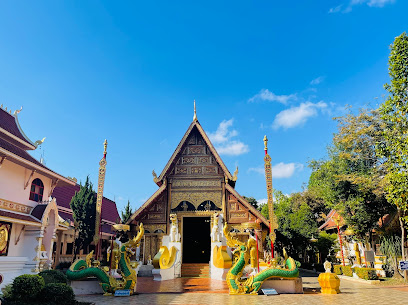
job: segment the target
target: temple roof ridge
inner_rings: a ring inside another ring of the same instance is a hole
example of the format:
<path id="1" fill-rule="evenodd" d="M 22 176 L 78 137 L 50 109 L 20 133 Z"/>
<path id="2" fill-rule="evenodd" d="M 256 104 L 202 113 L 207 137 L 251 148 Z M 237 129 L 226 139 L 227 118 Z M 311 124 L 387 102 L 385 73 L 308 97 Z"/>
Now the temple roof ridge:
<path id="1" fill-rule="evenodd" d="M 3 103 L 0 107 L 0 132 L 17 142 L 24 145 L 27 150 L 34 150 L 43 142 L 45 138 L 43 140 L 34 142 L 29 139 L 20 126 L 18 118 L 18 114 L 22 111 L 23 107 L 21 109 L 14 111 L 14 114 L 11 114 L 11 110 L 7 111 L 7 107 L 3 108 Z"/>
<path id="2" fill-rule="evenodd" d="M 195 115 L 193 122 L 189 126 L 186 132 L 179 143 L 166 165 L 157 179 L 156 185 L 161 186 L 165 177 L 169 171 L 172 166 L 173 162 L 175 162 L 177 157 L 179 156 L 181 152 L 183 147 L 194 128 L 197 128 L 198 131 L 203 138 L 206 144 L 209 148 L 211 152 L 222 169 L 225 175 L 230 181 L 234 181 L 233 177 L 224 163 L 207 135 Z"/>

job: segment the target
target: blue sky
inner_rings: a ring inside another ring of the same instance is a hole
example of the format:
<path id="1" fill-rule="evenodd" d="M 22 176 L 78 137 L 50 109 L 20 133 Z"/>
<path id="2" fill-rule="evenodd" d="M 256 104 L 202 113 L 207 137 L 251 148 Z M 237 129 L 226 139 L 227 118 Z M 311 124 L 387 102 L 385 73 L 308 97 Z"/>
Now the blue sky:
<path id="1" fill-rule="evenodd" d="M 274 187 L 286 193 L 300 191 L 309 178 L 308 161 L 324 157 L 337 126 L 331 117 L 343 115 L 345 105 L 352 105 L 355 109 L 370 104 L 373 108 L 383 101 L 383 84 L 388 81 L 387 66 L 390 45 L 395 37 L 408 29 L 408 2 L 400 0 L 328 0 L 324 1 L 208 1 L 201 3 L 194 1 L 146 1 L 139 3 L 130 1 L 1 1 L 0 6 L 0 103 L 14 110 L 24 106 L 19 116 L 22 127 L 33 141 L 46 137 L 46 141 L 33 155 L 38 158 L 44 153 L 47 166 L 63 175 L 76 177 L 83 181 L 89 174 L 95 185 L 105 137 L 109 142 L 105 196 L 116 200 L 120 210 L 129 200 L 136 209 L 157 189 L 151 174 L 153 168 L 159 175 L 193 119 L 193 99 L 197 101 L 198 120 L 211 138 L 231 173 L 239 166 L 239 174 L 236 188 L 241 194 L 259 199 L 267 198 L 263 170 L 263 136 L 267 134 L 273 165 Z"/>

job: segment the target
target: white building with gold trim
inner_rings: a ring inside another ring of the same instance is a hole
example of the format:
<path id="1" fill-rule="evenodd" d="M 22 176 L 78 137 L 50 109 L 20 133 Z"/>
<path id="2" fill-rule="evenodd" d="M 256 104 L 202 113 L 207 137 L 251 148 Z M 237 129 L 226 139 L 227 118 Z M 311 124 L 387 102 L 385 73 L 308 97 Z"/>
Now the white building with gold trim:
<path id="1" fill-rule="evenodd" d="M 50 196 L 56 186 L 76 186 L 75 182 L 53 171 L 31 156 L 28 151 L 35 150 L 42 141 L 32 142 L 23 132 L 18 121 L 18 114 L 21 110 L 16 110 L 13 114 L 5 108 L 1 107 L 0 112 L 0 288 L 9 283 L 18 275 L 37 272 L 47 265 L 52 263 L 53 246 L 57 230 L 66 230 L 67 226 L 60 224 L 56 200 Z"/>

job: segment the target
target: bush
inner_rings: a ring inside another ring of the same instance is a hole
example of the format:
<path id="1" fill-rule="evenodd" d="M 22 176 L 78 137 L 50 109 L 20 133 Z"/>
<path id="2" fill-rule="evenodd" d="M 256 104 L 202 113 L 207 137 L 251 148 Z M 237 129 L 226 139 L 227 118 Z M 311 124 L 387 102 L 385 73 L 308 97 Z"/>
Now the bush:
<path id="1" fill-rule="evenodd" d="M 46 285 L 52 283 L 58 283 L 67 284 L 68 282 L 68 280 L 65 274 L 60 271 L 56 270 L 46 270 L 39 273 L 39 275 L 43 278 Z"/>
<path id="2" fill-rule="evenodd" d="M 37 275 L 32 275 L 26 274 L 17 277 L 14 279 L 11 291 L 11 295 L 12 299 L 18 302 L 24 303 L 25 302 L 32 302 L 37 299 L 45 285 L 44 280 L 41 276 Z"/>
<path id="3" fill-rule="evenodd" d="M 6 285 L 1 289 L 2 294 L 2 298 L 8 299 L 12 297 L 12 285 L 11 283 Z"/>
<path id="4" fill-rule="evenodd" d="M 333 270 L 335 274 L 340 275 L 342 274 L 342 270 L 341 267 L 343 266 L 339 265 L 333 265 Z"/>
<path id="5" fill-rule="evenodd" d="M 378 278 L 377 273 L 376 275 L 376 270 L 372 268 L 354 268 L 355 273 L 359 276 L 359 278 L 367 280 L 377 280 Z"/>
<path id="6" fill-rule="evenodd" d="M 353 276 L 353 270 L 351 266 L 341 266 L 342 272 L 344 275 L 352 277 L 350 276 Z"/>
<path id="7" fill-rule="evenodd" d="M 45 303 L 63 305 L 71 305 L 76 303 L 75 298 L 75 296 L 71 287 L 65 284 L 61 283 L 51 283 L 46 285 L 42 291 L 42 299 Z"/>

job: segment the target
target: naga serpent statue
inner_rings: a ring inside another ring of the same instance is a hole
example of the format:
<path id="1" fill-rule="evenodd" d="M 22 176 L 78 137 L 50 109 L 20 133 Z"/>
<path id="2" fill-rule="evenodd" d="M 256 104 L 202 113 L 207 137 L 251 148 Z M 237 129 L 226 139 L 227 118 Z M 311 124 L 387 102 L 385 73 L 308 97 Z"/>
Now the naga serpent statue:
<path id="1" fill-rule="evenodd" d="M 271 278 L 297 278 L 299 275 L 299 271 L 295 261 L 291 257 L 287 258 L 285 253 L 285 260 L 286 258 L 285 266 L 277 266 L 276 263 L 272 265 L 255 275 L 251 275 L 248 279 L 241 279 L 244 267 L 248 264 L 250 256 L 250 251 L 253 246 L 254 239 L 250 238 L 246 244 L 232 237 L 229 232 L 227 223 L 225 223 L 223 230 L 225 236 L 229 247 L 234 248 L 233 254 L 235 258 L 233 265 L 227 274 L 226 279 L 230 294 L 257 294 L 264 281 Z"/>
<path id="2" fill-rule="evenodd" d="M 79 280 L 90 277 L 97 277 L 106 296 L 107 295 L 113 294 L 116 290 L 129 289 L 131 294 L 134 292 L 137 280 L 137 275 L 130 262 L 130 256 L 135 252 L 132 250 L 138 247 L 144 234 L 143 224 L 141 223 L 139 227 L 139 231 L 136 237 L 123 244 L 117 254 L 118 258 L 113 258 L 112 260 L 117 259 L 119 268 L 121 272 L 122 279 L 116 279 L 108 273 L 109 269 L 107 266 L 103 269 L 99 266 L 99 262 L 95 260 L 92 262 L 93 250 L 86 258 L 86 260 L 78 259 L 71 265 L 66 274 L 69 280 Z"/>

